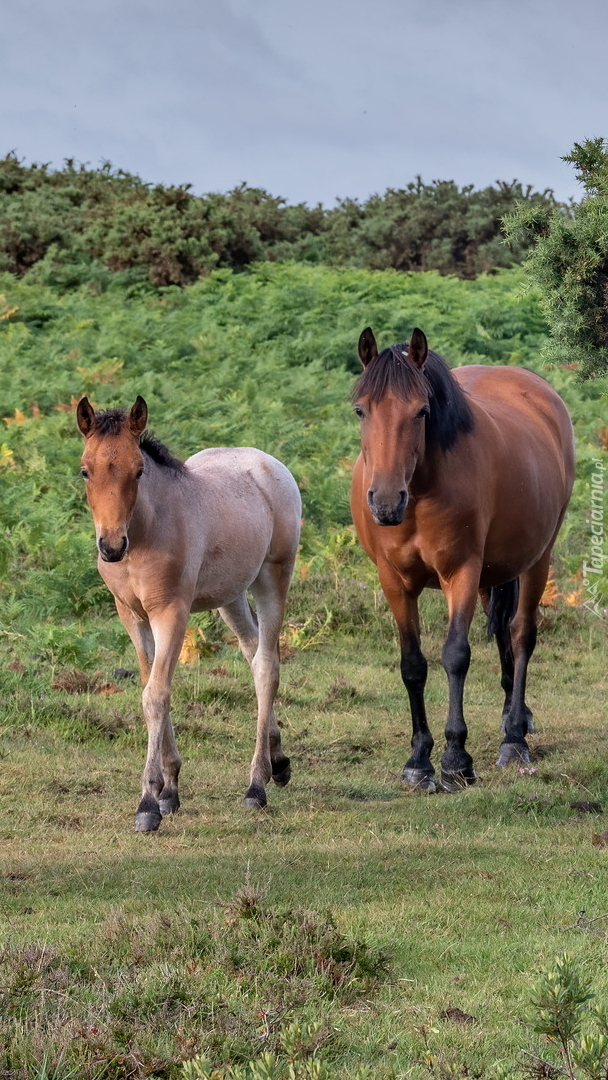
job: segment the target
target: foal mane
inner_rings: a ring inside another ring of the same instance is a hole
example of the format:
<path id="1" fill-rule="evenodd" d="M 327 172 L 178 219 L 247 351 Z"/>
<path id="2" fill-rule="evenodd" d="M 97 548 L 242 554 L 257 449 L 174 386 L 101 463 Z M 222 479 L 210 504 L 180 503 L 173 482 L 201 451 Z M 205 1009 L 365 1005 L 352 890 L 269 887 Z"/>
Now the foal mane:
<path id="1" fill-rule="evenodd" d="M 174 456 L 168 448 L 147 429 L 141 436 L 139 444 L 141 450 L 157 464 L 172 471 L 176 474 L 181 474 L 185 472 L 185 466 L 183 462 Z M 101 436 L 115 436 L 119 433 L 127 417 L 127 410 L 123 408 L 111 408 L 95 414 L 95 431 Z"/>
<path id="2" fill-rule="evenodd" d="M 372 403 L 379 403 L 388 391 L 405 402 L 417 395 L 428 395 L 430 414 L 426 421 L 426 437 L 428 443 L 436 445 L 444 452 L 452 448 L 460 434 L 471 432 L 474 426 L 474 418 L 465 394 L 442 357 L 430 350 L 422 371 L 407 359 L 409 342 L 388 347 L 369 363 L 354 385 L 351 395 L 351 401 L 366 396 Z"/>

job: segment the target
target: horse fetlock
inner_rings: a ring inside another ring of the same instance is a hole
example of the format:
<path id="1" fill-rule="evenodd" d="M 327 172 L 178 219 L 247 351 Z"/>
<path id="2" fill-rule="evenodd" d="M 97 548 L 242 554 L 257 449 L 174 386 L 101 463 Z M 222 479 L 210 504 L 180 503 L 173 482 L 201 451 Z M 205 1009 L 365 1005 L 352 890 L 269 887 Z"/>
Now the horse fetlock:
<path id="1" fill-rule="evenodd" d="M 523 729 L 524 735 L 535 733 L 535 726 L 533 720 L 533 714 L 530 708 L 524 704 L 523 715 Z M 518 723 L 513 723 L 509 718 L 512 709 L 504 707 L 501 726 L 501 733 L 506 735 L 508 726 L 510 729 L 510 735 L 513 735 L 513 730 L 520 726 Z"/>

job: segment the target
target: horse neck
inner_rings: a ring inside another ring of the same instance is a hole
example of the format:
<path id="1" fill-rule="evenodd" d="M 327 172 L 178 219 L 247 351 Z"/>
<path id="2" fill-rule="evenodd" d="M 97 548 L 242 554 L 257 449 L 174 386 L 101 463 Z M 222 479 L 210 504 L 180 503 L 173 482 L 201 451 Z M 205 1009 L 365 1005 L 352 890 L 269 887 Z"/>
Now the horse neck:
<path id="1" fill-rule="evenodd" d="M 185 480 L 184 476 L 177 476 L 168 468 L 160 465 L 151 458 L 147 458 L 145 471 L 140 483 L 134 510 L 129 527 L 129 540 L 131 546 L 144 542 L 150 533 L 161 524 L 165 525 L 179 519 L 177 490 Z"/>

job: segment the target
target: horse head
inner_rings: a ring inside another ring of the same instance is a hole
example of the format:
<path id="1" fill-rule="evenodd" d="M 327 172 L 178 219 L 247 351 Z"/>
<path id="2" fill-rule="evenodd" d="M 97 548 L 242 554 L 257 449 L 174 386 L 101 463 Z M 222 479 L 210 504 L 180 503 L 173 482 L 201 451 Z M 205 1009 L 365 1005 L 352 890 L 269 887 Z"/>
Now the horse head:
<path id="1" fill-rule="evenodd" d="M 408 346 L 393 346 L 379 354 L 373 332 L 367 327 L 359 338 L 359 356 L 364 370 L 353 391 L 354 410 L 361 420 L 361 447 L 368 483 L 367 502 L 375 523 L 379 525 L 400 525 L 407 509 L 412 478 L 417 465 L 424 455 L 426 419 L 430 414 L 430 388 L 423 372 L 428 353 L 427 339 L 421 329 L 414 329 Z"/>
<path id="2" fill-rule="evenodd" d="M 147 422 L 147 404 L 140 395 L 130 410 L 112 409 L 97 414 L 86 397 L 81 398 L 77 408 L 77 424 L 85 439 L 85 447 L 81 462 L 81 474 L 85 480 L 87 497 L 94 521 L 97 547 L 101 558 L 106 562 L 117 562 L 124 558 L 129 546 L 128 529 L 135 505 L 139 482 L 144 470 L 144 459 L 139 444 Z"/>

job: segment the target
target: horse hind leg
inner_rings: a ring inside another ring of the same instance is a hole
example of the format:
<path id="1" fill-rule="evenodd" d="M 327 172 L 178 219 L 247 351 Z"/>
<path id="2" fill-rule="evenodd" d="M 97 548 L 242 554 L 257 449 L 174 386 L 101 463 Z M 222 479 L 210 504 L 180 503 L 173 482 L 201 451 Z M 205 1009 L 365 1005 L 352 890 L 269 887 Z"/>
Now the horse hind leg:
<path id="1" fill-rule="evenodd" d="M 517 608 L 519 593 L 519 579 L 514 579 L 507 583 L 487 589 L 480 590 L 480 596 L 483 609 L 487 617 L 487 632 L 488 640 L 495 636 L 501 667 L 501 686 L 505 695 L 501 724 L 501 730 L 504 735 L 506 728 L 506 718 L 510 710 L 512 698 L 514 677 L 514 661 L 510 630 L 510 624 Z M 527 721 L 527 734 L 534 733 L 533 713 L 524 701 L 524 710 Z"/>
<path id="2" fill-rule="evenodd" d="M 254 662 L 259 646 L 260 637 L 257 617 L 244 593 L 243 593 L 236 601 L 218 610 L 222 618 L 237 637 L 241 650 L 251 667 L 255 684 L 256 679 Z M 271 777 L 278 786 L 285 786 L 289 781 L 291 774 L 289 758 L 282 752 L 280 732 L 272 705 L 268 718 L 268 732 L 271 768 Z M 245 797 L 246 804 L 255 807 L 265 806 L 266 802 L 265 791 L 262 796 L 257 788 L 254 792 L 248 791 Z M 278 634 L 276 650 L 278 655 Z M 252 770 L 252 784 L 254 783 Z"/>
<path id="3" fill-rule="evenodd" d="M 285 786 L 291 778 L 290 760 L 282 751 L 280 731 L 274 711 L 274 703 L 279 684 L 279 637 L 283 619 L 292 566 L 286 563 L 265 563 L 251 588 L 257 611 L 257 647 L 250 661 L 256 692 L 258 711 L 256 741 L 250 772 L 250 783 L 244 799 L 246 805 L 252 808 L 262 808 L 267 805 L 266 786 L 270 779 L 280 786 Z M 250 637 L 248 651 L 243 650 L 247 657 L 252 644 Z M 234 610 L 228 612 L 234 620 Z M 254 621 L 249 608 L 249 619 Z"/>
<path id="4" fill-rule="evenodd" d="M 525 695 L 528 663 L 534 651 L 537 635 L 537 611 L 547 580 L 550 562 L 551 547 L 549 547 L 539 561 L 532 568 L 521 575 L 517 609 L 510 626 L 510 635 L 513 653 L 513 685 L 511 697 L 504 719 L 504 736 L 496 764 L 501 768 L 511 763 L 526 765 L 530 760 L 526 736 L 530 730 L 530 711 L 525 704 Z"/>

